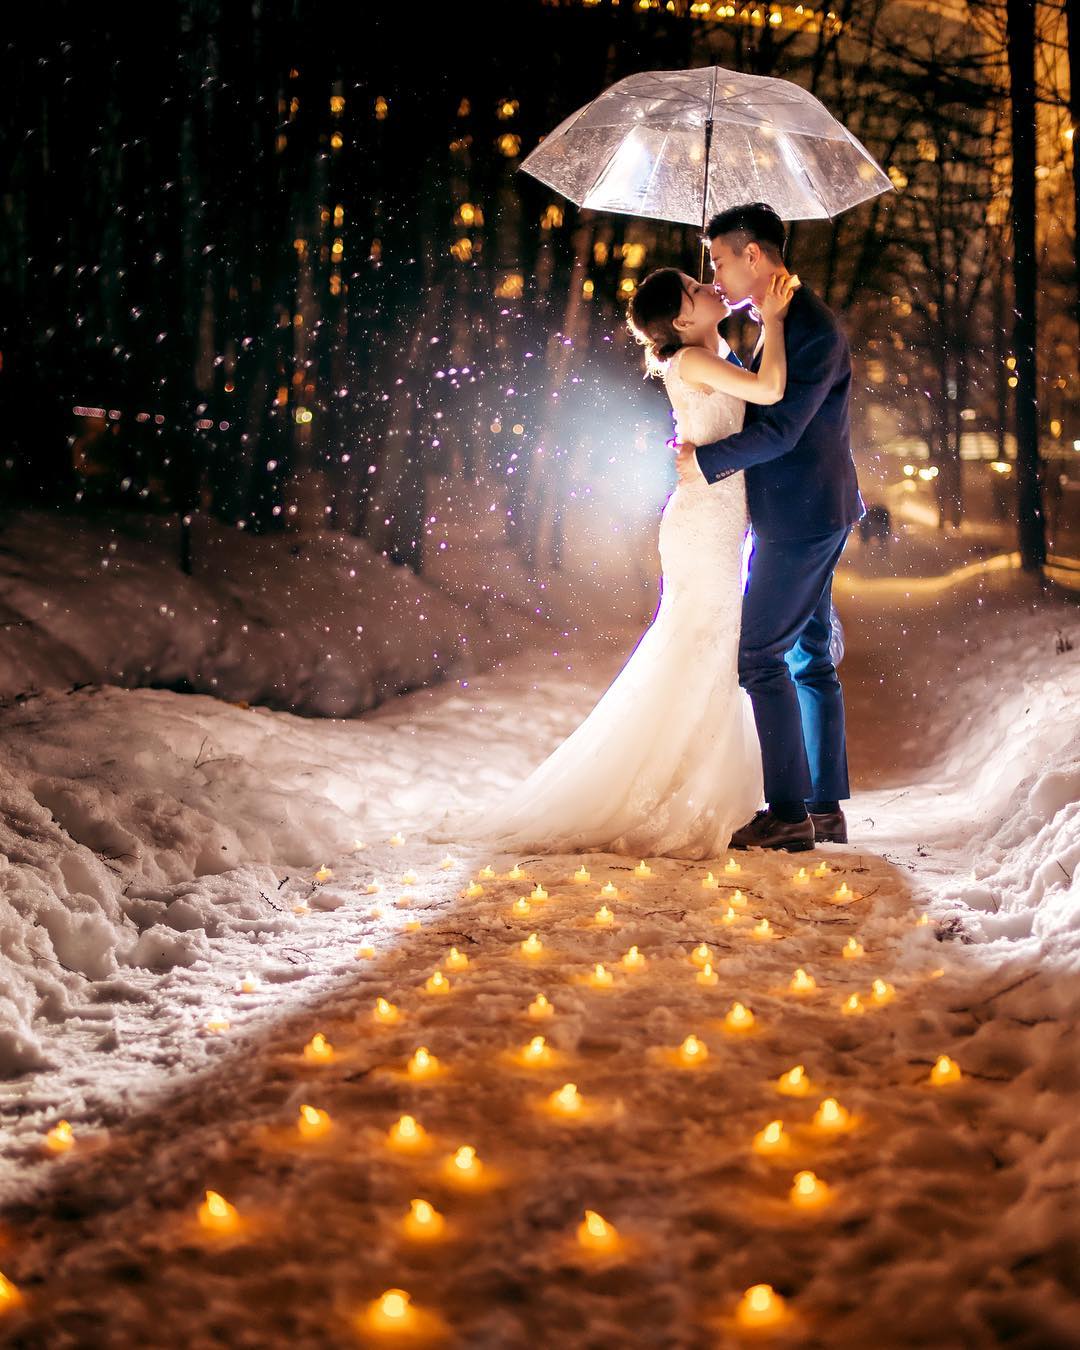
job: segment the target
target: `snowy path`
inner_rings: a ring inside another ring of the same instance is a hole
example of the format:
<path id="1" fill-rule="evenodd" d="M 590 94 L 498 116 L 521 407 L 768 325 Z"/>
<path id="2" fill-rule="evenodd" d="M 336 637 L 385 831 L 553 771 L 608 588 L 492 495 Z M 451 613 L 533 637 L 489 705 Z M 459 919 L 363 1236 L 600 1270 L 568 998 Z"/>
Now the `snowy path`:
<path id="1" fill-rule="evenodd" d="M 1024 672 L 1001 672 L 1018 703 L 979 726 L 983 671 L 955 690 L 949 709 L 911 697 L 940 682 L 962 634 L 937 641 L 939 662 L 886 660 L 906 625 L 955 627 L 957 614 L 898 609 L 848 656 L 855 774 L 864 787 L 852 805 L 855 845 L 792 858 L 744 855 L 742 872 L 652 859 L 652 878 L 634 877 L 633 860 L 587 856 L 588 884 L 571 880 L 582 859 L 521 859 L 526 878 L 481 880 L 483 895 L 464 899 L 463 886 L 490 862 L 501 879 L 516 859 L 488 858 L 416 844 L 407 825 L 456 798 L 497 791 L 571 726 L 611 672 L 609 666 L 536 680 L 523 664 L 464 690 L 422 693 L 351 729 L 278 721 L 296 754 L 321 733 L 330 792 L 349 754 L 367 756 L 363 850 L 332 864 L 335 876 L 315 888 L 291 869 L 276 906 L 311 905 L 263 935 L 266 983 L 250 995 L 226 992 L 254 955 L 237 931 L 212 939 L 212 964 L 160 975 L 125 973 L 138 997 L 113 1055 L 131 1069 L 133 1102 L 148 1100 L 136 1067 L 141 1026 L 157 1092 L 153 1106 L 129 1119 L 121 1100 L 109 1130 L 76 1124 L 76 1148 L 27 1171 L 33 1183 L 13 1188 L 0 1233 L 0 1269 L 22 1291 L 3 1342 L 24 1347 L 321 1346 L 409 1343 L 365 1324 L 370 1302 L 392 1287 L 412 1295 L 424 1341 L 465 1346 L 736 1346 L 761 1340 L 732 1321 L 743 1290 L 765 1282 L 785 1296 L 790 1320 L 774 1336 L 800 1346 L 1075 1346 L 1079 1317 L 1077 974 L 1053 960 L 1068 944 L 1010 916 L 1012 942 L 942 943 L 918 919 L 927 901 L 942 921 L 972 851 L 1026 772 L 1022 756 L 984 781 L 987 759 L 1026 748 L 1040 765 L 1062 741 L 1075 662 L 1057 675 L 1064 702 L 1020 736 Z M 209 1187 L 239 1208 L 240 1232 L 223 1238 L 199 1229 L 195 1210 Z M 417 1242 L 400 1225 L 413 1199 L 428 1199 L 447 1221 L 441 1241 Z M 970 727 L 954 776 L 926 769 L 948 722 Z M 575 1234 L 587 1208 L 617 1227 L 617 1252 L 584 1250 Z M 414 1154 L 390 1148 L 386 1131 L 407 1112 L 427 1130 L 429 1147 Z M 805 1211 L 788 1199 L 795 1174 L 806 1170 L 830 1184 L 828 1203 Z M 827 1096 L 852 1113 L 850 1128 L 831 1134 L 812 1123 Z M 459 1147 L 474 1146 L 483 1168 L 474 1184 L 444 1166 Z M 28 1115 L 8 1162 L 40 1159 L 40 1135 Z M 548 1094 L 576 1082 L 585 1105 L 578 1116 L 552 1113 Z M 296 1126 L 302 1104 L 330 1113 L 326 1135 L 304 1140 Z M 438 1057 L 444 1072 L 418 1082 L 404 1068 L 419 1045 Z M 813 1083 L 805 1098 L 780 1094 L 777 1078 L 800 1063 Z M 961 1065 L 961 1082 L 935 1088 L 927 1077 L 942 1053 Z M 788 1148 L 757 1153 L 754 1134 L 781 1119 Z M 335 1048 L 332 1063 L 307 1063 L 302 1047 L 321 1031 Z M 1002 642 L 1032 645 L 1020 610 L 1005 613 Z M 538 1034 L 556 1059 L 533 1067 L 513 1058 Z M 210 1007 L 228 1001 L 229 1031 L 200 1033 Z M 676 1052 L 691 1034 L 709 1051 L 703 1063 L 680 1065 Z M 754 1012 L 750 1031 L 731 1031 L 724 1017 L 736 1000 Z M 707 943 L 717 983 L 699 981 L 693 951 Z M 383 1026 L 372 1017 L 378 996 L 397 1005 L 400 1020 Z M 512 908 L 539 880 L 550 894 L 521 915 Z M 527 1012 L 539 991 L 555 1010 L 541 1022 Z M 817 981 L 811 993 L 788 988 L 799 967 Z M 446 995 L 424 989 L 436 967 L 451 981 Z M 620 963 L 632 944 L 646 957 L 643 970 Z M 612 973 L 611 988 L 589 983 L 599 961 Z M 452 945 L 469 958 L 460 972 L 445 961 Z M 543 949 L 530 959 L 520 945 L 534 931 Z M 723 922 L 736 885 L 747 903 Z M 45 1118 L 49 1077 L 34 1085 Z M 830 871 L 796 882 L 797 867 Z M 861 897 L 836 904 L 841 883 Z M 874 1006 L 872 981 L 891 986 Z M 842 1011 L 853 992 L 866 1010 Z M 87 1051 L 83 1076 L 103 1062 Z M 615 923 L 594 920 L 605 902 Z M 841 955 L 850 937 L 864 953 Z"/>

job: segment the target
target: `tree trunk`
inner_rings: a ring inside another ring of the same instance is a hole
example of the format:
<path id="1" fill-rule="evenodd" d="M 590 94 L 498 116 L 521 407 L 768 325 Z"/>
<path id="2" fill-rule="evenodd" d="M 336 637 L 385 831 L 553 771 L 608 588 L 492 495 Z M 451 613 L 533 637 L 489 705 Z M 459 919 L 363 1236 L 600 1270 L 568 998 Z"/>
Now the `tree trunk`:
<path id="1" fill-rule="evenodd" d="M 1077 272 L 1077 290 L 1075 313 L 1078 324 L 1080 324 L 1080 145 L 1077 133 L 1080 128 L 1080 10 L 1075 3 L 1066 2 L 1065 6 L 1069 71 L 1069 96 L 1070 122 L 1073 129 L 1072 148 L 1072 170 L 1074 213 L 1074 250 Z M 1080 347 L 1078 347 L 1078 369 L 1080 369 Z"/>
<path id="2" fill-rule="evenodd" d="M 1045 531 L 1039 475 L 1036 339 L 1037 335 L 1036 186 L 1035 22 L 1037 0 L 1007 0 L 1007 43 L 1012 111 L 1012 216 L 1014 247 L 1014 340 L 1017 365 L 1016 414 L 1019 545 L 1024 569 L 1039 573 L 1046 559 Z"/>

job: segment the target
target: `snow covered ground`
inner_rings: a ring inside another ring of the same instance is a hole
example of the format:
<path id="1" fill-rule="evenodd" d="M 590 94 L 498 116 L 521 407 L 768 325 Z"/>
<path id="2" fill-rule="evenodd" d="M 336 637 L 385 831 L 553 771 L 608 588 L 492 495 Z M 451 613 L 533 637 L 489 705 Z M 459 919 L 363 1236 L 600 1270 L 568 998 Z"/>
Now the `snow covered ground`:
<path id="1" fill-rule="evenodd" d="M 796 859 L 746 855 L 739 874 L 662 859 L 638 879 L 631 858 L 587 857 L 588 885 L 570 880 L 582 858 L 491 859 L 423 843 L 423 826 L 449 806 L 498 796 L 577 723 L 622 657 L 555 640 L 486 674 L 414 692 L 354 721 L 319 721 L 167 690 L 106 688 L 43 694 L 5 708 L 0 929 L 1 1268 L 23 1300 L 4 1321 L 20 1347 L 397 1344 L 369 1322 L 368 1305 L 389 1287 L 407 1290 L 426 1321 L 414 1340 L 473 1346 L 735 1346 L 760 1340 L 733 1321 L 742 1290 L 766 1282 L 786 1297 L 789 1319 L 774 1335 L 796 1345 L 1073 1346 L 1080 1321 L 1078 1167 L 1080 972 L 1080 622 L 1069 598 L 1035 599 L 1016 575 L 992 572 L 949 585 L 863 581 L 852 567 L 843 586 L 853 770 L 852 843 Z M 448 1219 L 443 1241 L 412 1241 L 400 1227 L 412 1198 L 428 1198 Z M 240 1232 L 213 1236 L 194 1222 L 207 1187 L 239 1207 Z M 620 1250 L 606 1256 L 581 1248 L 574 1235 L 587 1207 L 618 1227 Z M 787 1198 L 795 1172 L 811 1169 L 833 1187 L 823 1208 L 801 1211 Z M 394 1152 L 385 1132 L 406 1111 L 430 1132 L 429 1151 Z M 850 1129 L 831 1135 L 811 1119 L 827 1095 L 854 1113 Z M 474 1183 L 443 1162 L 461 1145 L 475 1145 L 484 1168 Z M 420 1044 L 441 1060 L 443 1075 L 415 1081 L 403 1069 Z M 553 1115 L 548 1094 L 571 1081 L 582 1091 L 581 1115 Z M 781 1096 L 777 1077 L 801 1063 L 815 1086 L 806 1098 Z M 329 1112 L 329 1132 L 304 1140 L 295 1125 L 302 1104 Z M 532 1066 L 513 1058 L 534 1035 L 545 1035 L 555 1061 Z M 782 1119 L 787 1150 L 755 1153 L 754 1133 Z M 927 1076 L 941 1053 L 961 1065 L 961 1082 L 933 1088 Z M 42 1140 L 61 1117 L 72 1123 L 75 1146 L 54 1155 Z M 337 1052 L 325 1066 L 305 1060 L 301 1048 L 321 1030 Z M 723 1019 L 736 999 L 754 1010 L 754 1029 L 733 1034 Z M 674 1052 L 692 1033 L 709 1049 L 705 1062 L 683 1067 Z M 707 943 L 718 981 L 699 983 L 691 953 Z M 461 892 L 488 862 L 499 874 L 469 900 Z M 555 1006 L 550 1020 L 533 1021 L 526 1008 L 539 991 Z M 373 1020 L 377 996 L 398 1005 L 396 1023 Z M 788 991 L 796 967 L 815 977 L 814 992 Z M 733 923 L 722 920 L 736 885 L 747 899 Z M 596 961 L 613 972 L 611 989 L 588 983 Z M 452 985 L 447 995 L 424 990 L 437 966 Z M 595 923 L 605 882 L 614 925 Z M 644 970 L 620 964 L 631 944 L 646 956 Z M 530 960 L 519 945 L 535 930 L 543 951 Z M 445 962 L 452 944 L 470 959 L 460 972 Z M 539 880 L 550 894 L 514 912 Z M 796 867 L 830 869 L 800 883 Z M 893 986 L 875 1006 L 872 980 Z M 841 1010 L 855 992 L 865 1012 Z"/>

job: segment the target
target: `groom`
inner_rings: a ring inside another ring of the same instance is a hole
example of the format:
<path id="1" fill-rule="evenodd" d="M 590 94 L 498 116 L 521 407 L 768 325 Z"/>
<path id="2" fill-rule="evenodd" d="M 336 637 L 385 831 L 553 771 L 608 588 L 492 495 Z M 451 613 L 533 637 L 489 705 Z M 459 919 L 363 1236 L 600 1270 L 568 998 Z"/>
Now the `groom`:
<path id="1" fill-rule="evenodd" d="M 846 822 L 839 803 L 849 796 L 843 695 L 830 649 L 832 577 L 852 526 L 865 514 L 850 449 L 849 405 L 851 365 L 848 343 L 829 308 L 803 284 L 794 294 L 785 321 L 787 383 L 784 398 L 774 406 L 747 405 L 744 429 L 710 445 L 675 444 L 679 481 L 715 481 L 744 469 L 753 538 L 753 555 L 743 606 L 738 679 L 751 698 L 762 751 L 765 795 L 769 807 L 733 834 L 731 847 L 806 850 L 818 842 L 847 842 Z M 713 217 L 707 229 L 716 287 L 732 307 L 749 300 L 761 305 L 773 275 L 784 268 L 785 225 L 770 207 L 759 203 L 731 208 Z M 750 368 L 758 369 L 760 339 Z"/>

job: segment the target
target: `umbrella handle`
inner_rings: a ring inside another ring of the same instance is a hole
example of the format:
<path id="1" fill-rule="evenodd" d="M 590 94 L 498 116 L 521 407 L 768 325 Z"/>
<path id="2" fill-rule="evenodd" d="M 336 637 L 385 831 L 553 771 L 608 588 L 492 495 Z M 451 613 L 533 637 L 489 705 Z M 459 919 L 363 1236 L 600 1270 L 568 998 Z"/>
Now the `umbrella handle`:
<path id="1" fill-rule="evenodd" d="M 708 184 L 709 178 L 709 161 L 713 128 L 713 120 L 710 116 L 706 121 L 705 132 L 703 200 L 701 234 L 701 252 L 699 266 L 699 282 L 704 282 L 705 263 L 708 245 L 705 235 L 707 219 Z"/>

